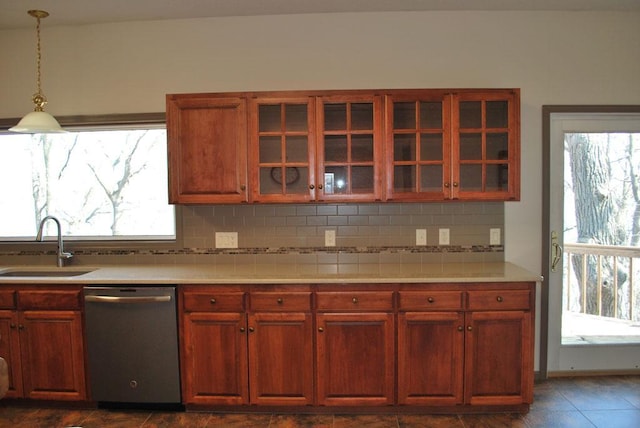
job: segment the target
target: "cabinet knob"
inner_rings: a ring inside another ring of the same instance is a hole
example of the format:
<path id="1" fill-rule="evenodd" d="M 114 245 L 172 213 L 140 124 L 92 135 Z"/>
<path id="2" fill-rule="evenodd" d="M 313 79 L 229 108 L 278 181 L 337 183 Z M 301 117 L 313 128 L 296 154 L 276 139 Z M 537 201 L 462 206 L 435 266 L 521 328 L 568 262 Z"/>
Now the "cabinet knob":
<path id="1" fill-rule="evenodd" d="M 319 190 L 322 190 L 323 189 L 323 185 L 321 184 L 319 184 L 318 187 Z"/>
<path id="2" fill-rule="evenodd" d="M 501 296 L 497 296 L 496 300 L 498 301 L 496 302 L 501 302 L 499 303 L 503 302 L 503 297 Z"/>
<path id="3" fill-rule="evenodd" d="M 434 301 L 435 301 L 433 297 L 428 297 L 427 301 L 430 303 L 434 303 Z"/>
<path id="4" fill-rule="evenodd" d="M 314 188 L 315 190 L 315 187 L 312 183 L 310 186 L 309 184 L 309 189 L 313 190 Z"/>
<path id="5" fill-rule="evenodd" d="M 256 330 L 252 327 L 249 327 L 249 332 L 252 333 Z"/>
<path id="6" fill-rule="evenodd" d="M 216 299 L 215 298 L 211 298 L 210 301 L 211 304 L 215 304 L 216 303 Z"/>
<path id="7" fill-rule="evenodd" d="M 358 302 L 358 300 L 355 296 L 352 300 L 353 304 L 357 304 Z"/>
<path id="8" fill-rule="evenodd" d="M 324 332 L 324 329 L 321 327 L 319 327 L 318 330 L 320 333 Z"/>
<path id="9" fill-rule="evenodd" d="M 278 304 L 283 304 L 283 298 L 278 298 L 277 301 Z"/>
<path id="10" fill-rule="evenodd" d="M 456 188 L 460 185 L 456 182 L 454 182 L 453 185 L 454 188 Z"/>
<path id="11" fill-rule="evenodd" d="M 468 327 L 467 325 L 467 330 L 470 331 L 474 330 L 473 329 L 471 325 L 469 325 Z"/>
<path id="12" fill-rule="evenodd" d="M 463 326 L 458 326 L 457 329 L 458 331 L 462 332 L 464 330 Z"/>
<path id="13" fill-rule="evenodd" d="M 445 188 L 449 188 L 450 187 L 450 183 L 446 182 L 445 181 L 444 186 Z"/>
<path id="14" fill-rule="evenodd" d="M 25 328 L 25 326 L 21 324 L 19 324 L 18 327 L 19 330 L 24 330 Z"/>
<path id="15" fill-rule="evenodd" d="M 244 333 L 245 332 L 245 328 L 243 327 L 241 327 L 240 330 L 241 333 Z"/>
<path id="16" fill-rule="evenodd" d="M 244 191 L 246 190 L 246 185 L 244 184 L 243 183 L 240 187 L 241 190 Z"/>

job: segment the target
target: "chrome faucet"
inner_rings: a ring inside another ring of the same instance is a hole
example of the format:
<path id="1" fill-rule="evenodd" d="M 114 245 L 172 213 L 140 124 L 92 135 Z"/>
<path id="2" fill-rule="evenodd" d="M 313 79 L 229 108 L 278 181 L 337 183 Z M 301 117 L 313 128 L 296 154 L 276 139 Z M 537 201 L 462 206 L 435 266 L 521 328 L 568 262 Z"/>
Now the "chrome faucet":
<path id="1" fill-rule="evenodd" d="M 44 238 L 43 233 L 44 225 L 47 220 L 52 220 L 56 223 L 57 229 L 57 241 L 58 245 L 57 252 L 57 267 L 64 267 L 65 261 L 73 259 L 73 253 L 64 251 L 62 234 L 61 231 L 61 226 L 59 221 L 56 217 L 52 216 L 45 216 L 40 223 L 38 232 L 36 238 L 37 241 L 43 241 Z"/>

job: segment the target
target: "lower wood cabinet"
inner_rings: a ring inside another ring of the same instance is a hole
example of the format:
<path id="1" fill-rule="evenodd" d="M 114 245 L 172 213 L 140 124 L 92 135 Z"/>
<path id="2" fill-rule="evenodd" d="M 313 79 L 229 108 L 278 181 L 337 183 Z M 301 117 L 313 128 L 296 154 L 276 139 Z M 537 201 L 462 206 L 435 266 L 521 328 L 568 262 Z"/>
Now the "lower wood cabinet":
<path id="1" fill-rule="evenodd" d="M 477 406 L 525 406 L 533 400 L 534 283 L 374 285 L 348 284 L 337 286 L 261 286 L 186 286 L 182 288 L 181 333 L 183 396 L 184 404 L 219 405 L 314 406 L 411 406 L 463 408 Z"/>
<path id="2" fill-rule="evenodd" d="M 14 300 L 13 309 L 0 310 L 0 355 L 8 362 L 10 386 L 6 397 L 51 400 L 62 400 L 81 401 L 87 399 L 87 391 L 85 373 L 80 289 L 44 289 L 40 287 L 36 290 L 32 289 L 0 290 L 0 294 L 10 294 Z M 0 299 L 5 302 L 12 300 Z"/>

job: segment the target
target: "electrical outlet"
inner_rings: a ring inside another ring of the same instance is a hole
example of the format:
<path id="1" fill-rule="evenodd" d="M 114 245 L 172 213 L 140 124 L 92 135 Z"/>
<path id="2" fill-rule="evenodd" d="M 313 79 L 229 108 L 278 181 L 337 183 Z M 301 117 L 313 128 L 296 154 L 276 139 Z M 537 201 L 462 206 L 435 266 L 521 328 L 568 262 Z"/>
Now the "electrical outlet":
<path id="1" fill-rule="evenodd" d="M 238 232 L 215 232 L 215 244 L 216 248 L 238 248 Z"/>
<path id="2" fill-rule="evenodd" d="M 449 245 L 450 243 L 450 230 L 447 228 L 441 228 L 443 229 L 439 229 L 439 245 Z"/>
<path id="3" fill-rule="evenodd" d="M 416 229 L 416 246 L 426 246 L 427 244 L 427 233 L 426 229 Z"/>
<path id="4" fill-rule="evenodd" d="M 326 230 L 325 233 L 325 246 L 330 247 L 332 247 L 336 245 L 336 231 L 334 230 Z"/>
<path id="5" fill-rule="evenodd" d="M 500 228 L 491 228 L 490 231 L 490 245 L 500 245 L 501 243 L 501 232 Z"/>

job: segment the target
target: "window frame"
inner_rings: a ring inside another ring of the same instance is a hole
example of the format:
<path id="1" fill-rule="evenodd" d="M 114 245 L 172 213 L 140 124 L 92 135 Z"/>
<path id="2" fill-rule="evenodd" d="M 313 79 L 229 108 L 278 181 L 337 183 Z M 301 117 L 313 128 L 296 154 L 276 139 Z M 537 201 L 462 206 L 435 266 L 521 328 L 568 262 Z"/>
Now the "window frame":
<path id="1" fill-rule="evenodd" d="M 151 126 L 166 125 L 166 113 L 143 113 L 119 114 L 60 116 L 55 116 L 61 126 L 67 130 L 110 130 L 136 128 L 147 125 Z M 87 250 L 111 249 L 116 250 L 150 250 L 177 249 L 182 248 L 183 237 L 182 224 L 182 207 L 174 204 L 175 218 L 175 239 L 132 240 L 124 239 L 89 239 L 75 240 L 67 237 L 68 246 L 74 249 Z M 43 247 L 41 242 L 14 240 L 10 241 L 0 240 L 0 252 L 23 251 L 41 251 Z M 0 119 L 0 135 L 10 134 L 9 128 L 15 125 L 21 118 Z"/>

